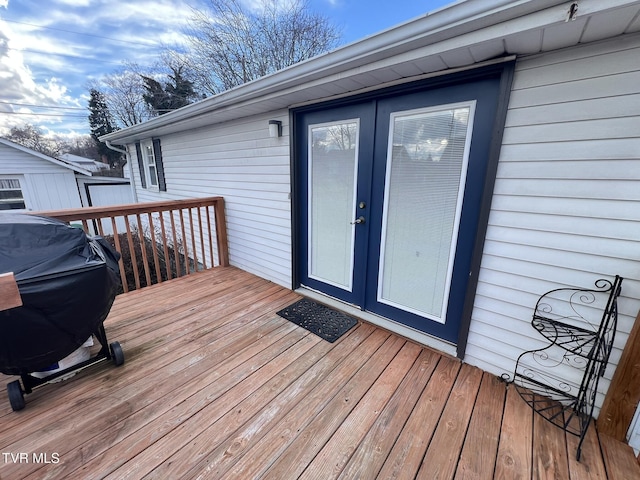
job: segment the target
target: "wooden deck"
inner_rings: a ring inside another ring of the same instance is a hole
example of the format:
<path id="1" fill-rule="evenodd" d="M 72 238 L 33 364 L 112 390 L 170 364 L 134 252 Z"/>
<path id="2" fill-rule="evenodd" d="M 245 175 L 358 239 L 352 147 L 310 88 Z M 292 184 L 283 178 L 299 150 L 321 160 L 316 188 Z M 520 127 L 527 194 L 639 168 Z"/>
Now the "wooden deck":
<path id="1" fill-rule="evenodd" d="M 213 269 L 119 296 L 105 324 L 110 341 L 120 340 L 127 359 L 123 367 L 104 364 L 85 370 L 70 380 L 40 388 L 26 398 L 26 410 L 11 412 L 4 386 L 0 396 L 0 479 L 98 478 L 231 479 L 427 478 L 512 479 L 520 478 L 623 479 L 640 478 L 640 471 L 630 448 L 590 430 L 580 463 L 574 460 L 576 439 L 535 416 L 515 392 L 495 377 L 362 322 L 333 345 L 278 317 L 275 312 L 299 298 L 295 293 L 231 267 Z M 14 378 L 1 377 L 4 384 Z"/>

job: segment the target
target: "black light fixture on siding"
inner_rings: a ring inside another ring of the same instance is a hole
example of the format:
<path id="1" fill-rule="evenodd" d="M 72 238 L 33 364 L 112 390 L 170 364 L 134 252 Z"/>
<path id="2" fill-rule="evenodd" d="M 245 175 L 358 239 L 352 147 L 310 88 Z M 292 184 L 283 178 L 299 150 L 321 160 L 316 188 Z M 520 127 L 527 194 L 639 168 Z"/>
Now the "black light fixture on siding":
<path id="1" fill-rule="evenodd" d="M 269 134 L 271 138 L 275 138 L 283 136 L 282 135 L 282 122 L 278 120 L 269 120 Z"/>

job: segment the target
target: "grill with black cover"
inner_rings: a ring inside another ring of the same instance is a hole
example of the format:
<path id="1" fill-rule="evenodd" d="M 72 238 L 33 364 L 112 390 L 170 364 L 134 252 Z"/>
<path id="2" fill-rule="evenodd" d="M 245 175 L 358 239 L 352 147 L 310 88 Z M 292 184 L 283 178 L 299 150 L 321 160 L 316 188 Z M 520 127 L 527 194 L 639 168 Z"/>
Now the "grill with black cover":
<path id="1" fill-rule="evenodd" d="M 69 372 L 71 368 L 41 379 L 28 374 L 44 370 L 74 352 L 93 334 L 103 347 L 94 358 L 75 366 L 75 370 L 105 359 L 111 359 L 118 365 L 125 361 L 118 341 L 108 345 L 103 325 L 114 301 L 119 283 L 119 255 L 102 237 L 89 237 L 83 230 L 46 217 L 14 213 L 1 213 L 0 218 L 0 273 L 14 272 L 23 305 L 0 312 L 0 372 L 10 375 L 21 375 L 24 387 L 24 391 L 17 380 L 8 385 L 10 402 L 15 411 L 24 407 L 23 393 L 30 393 L 32 388 Z"/>

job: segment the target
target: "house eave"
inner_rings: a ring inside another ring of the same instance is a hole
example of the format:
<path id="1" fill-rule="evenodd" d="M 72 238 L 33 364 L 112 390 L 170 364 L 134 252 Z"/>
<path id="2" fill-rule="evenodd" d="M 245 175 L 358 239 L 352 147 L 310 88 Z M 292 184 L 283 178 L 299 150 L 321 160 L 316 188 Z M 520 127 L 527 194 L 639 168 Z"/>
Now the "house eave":
<path id="1" fill-rule="evenodd" d="M 536 54 L 545 51 L 541 40 L 539 47 L 525 40 L 535 37 L 549 27 L 561 29 L 563 24 L 573 21 L 568 18 L 570 3 L 556 0 L 522 0 L 515 2 L 507 0 L 467 0 L 450 5 L 395 27 L 224 92 L 149 121 L 100 137 L 113 143 L 124 144 L 146 138 L 222 122 L 255 114 L 287 108 L 296 103 L 317 101 L 328 96 L 326 87 L 330 85 L 333 94 L 342 95 L 354 90 L 346 86 L 335 86 L 342 80 L 361 74 L 394 70 L 418 60 L 423 67 L 415 76 L 467 67 L 500 56 Z M 627 7 L 640 6 L 638 0 L 612 0 L 606 3 L 596 0 L 580 0 L 577 20 L 587 23 L 600 14 Z M 462 51 L 478 45 L 493 45 L 482 53 L 459 55 L 455 62 L 444 62 L 445 54 Z M 580 38 L 569 37 L 551 44 L 547 49 L 563 48 L 580 43 Z M 606 25 L 601 25 L 603 38 L 624 33 Z M 507 36 L 516 37 L 511 47 L 506 46 L 500 51 L 496 47 Z M 516 41 L 519 35 L 523 41 Z"/>

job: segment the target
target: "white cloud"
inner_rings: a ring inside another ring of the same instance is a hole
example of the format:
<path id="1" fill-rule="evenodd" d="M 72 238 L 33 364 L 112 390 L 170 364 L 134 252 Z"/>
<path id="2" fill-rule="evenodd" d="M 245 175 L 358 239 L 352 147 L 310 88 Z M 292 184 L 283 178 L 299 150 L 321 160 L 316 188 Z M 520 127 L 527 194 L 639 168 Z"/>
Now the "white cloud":
<path id="1" fill-rule="evenodd" d="M 72 111 L 73 115 L 56 115 L 61 109 L 46 111 L 53 116 L 34 115 L 44 110 L 17 104 L 86 107 L 88 82 L 120 68 L 125 61 L 133 61 L 143 65 L 151 65 L 159 59 L 162 45 L 183 44 L 182 29 L 186 24 L 191 13 L 188 3 L 196 0 L 58 0 L 49 0 L 45 9 L 22 3 L 0 0 L 1 13 L 0 20 L 0 89 L 4 101 L 12 104 L 0 103 L 0 135 L 12 126 L 26 122 L 39 126 L 45 130 L 75 132 L 88 130 L 87 118 L 80 118 L 86 111 Z M 23 114 L 3 114 L 2 111 L 15 111 Z"/>
<path id="2" fill-rule="evenodd" d="M 50 3 L 76 7 L 86 7 L 91 6 L 92 2 L 92 0 L 54 0 L 54 1 Z"/>
<path id="3" fill-rule="evenodd" d="M 60 79 L 53 76 L 45 78 L 41 81 L 37 81 L 31 68 L 26 64 L 23 52 L 13 45 L 20 45 L 11 37 L 20 38 L 20 35 L 16 35 L 13 26 L 0 21 L 0 88 L 3 100 L 10 103 L 2 104 L 2 111 L 11 113 L 0 114 L 0 135 L 6 134 L 11 127 L 26 123 L 39 124 L 59 124 L 64 120 L 63 116 L 55 114 L 44 116 L 35 114 L 43 111 L 31 107 L 31 105 L 62 106 L 67 105 L 78 105 L 68 93 L 67 87 L 61 83 Z M 55 112 L 54 109 L 46 113 Z"/>

